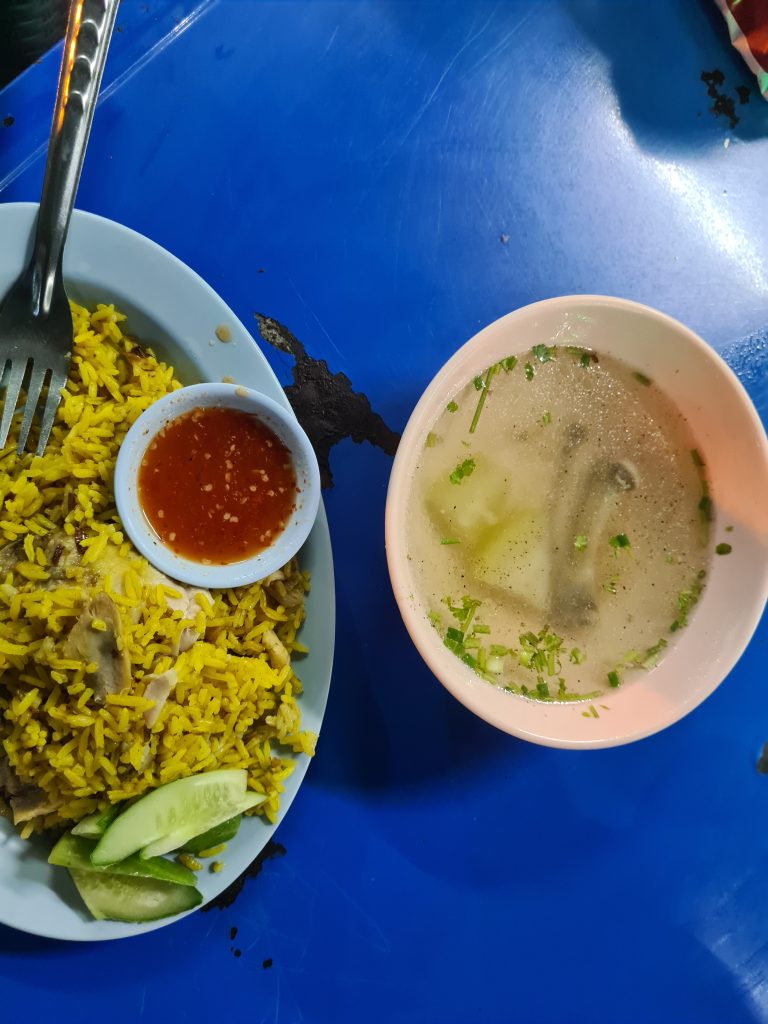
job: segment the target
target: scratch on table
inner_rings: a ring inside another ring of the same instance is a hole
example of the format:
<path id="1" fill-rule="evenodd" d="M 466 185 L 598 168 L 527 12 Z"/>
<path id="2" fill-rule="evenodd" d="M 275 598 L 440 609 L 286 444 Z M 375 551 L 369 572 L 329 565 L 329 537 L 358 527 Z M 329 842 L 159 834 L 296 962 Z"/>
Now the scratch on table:
<path id="1" fill-rule="evenodd" d="M 146 987 L 142 987 L 141 996 L 139 1010 L 139 1016 L 143 1018 L 145 1007 L 146 991 Z"/>
<path id="2" fill-rule="evenodd" d="M 306 301 L 291 277 L 287 276 L 288 281 L 297 296 L 304 307 L 309 313 L 315 321 L 320 329 L 327 339 L 331 346 L 343 362 L 344 356 L 310 305 Z"/>
<path id="3" fill-rule="evenodd" d="M 467 75 L 472 74 L 484 64 L 495 57 L 503 51 L 533 15 L 538 13 L 533 7 L 523 14 L 517 24 L 506 33 L 497 44 L 489 50 L 473 65 L 467 70 Z"/>
<path id="4" fill-rule="evenodd" d="M 433 103 L 443 83 L 461 56 L 487 29 L 493 18 L 492 12 L 479 30 L 473 33 L 474 21 L 467 37 L 455 54 L 447 63 L 429 94 L 420 106 L 403 134 L 393 148 L 388 157 L 384 162 L 382 169 L 386 168 L 398 150 L 402 148 L 409 138 Z"/>
<path id="5" fill-rule="evenodd" d="M 331 35 L 324 51 L 321 59 L 327 55 L 331 48 L 338 34 L 340 26 L 337 24 L 333 31 Z"/>

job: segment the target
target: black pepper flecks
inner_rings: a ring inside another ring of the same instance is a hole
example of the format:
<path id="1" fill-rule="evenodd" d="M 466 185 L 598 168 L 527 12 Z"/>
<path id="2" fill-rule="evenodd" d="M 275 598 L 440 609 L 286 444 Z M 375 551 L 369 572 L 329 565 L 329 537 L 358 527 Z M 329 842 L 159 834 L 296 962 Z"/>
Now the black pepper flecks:
<path id="1" fill-rule="evenodd" d="M 725 77 L 722 71 L 718 69 L 710 71 L 701 71 L 700 80 L 707 86 L 707 95 L 715 101 L 709 111 L 717 117 L 723 116 L 728 119 L 730 128 L 735 128 L 739 121 L 739 117 L 735 114 L 735 103 L 733 98 L 726 93 L 721 91 L 719 87 L 725 83 Z"/>
<path id="2" fill-rule="evenodd" d="M 310 439 L 318 459 L 323 489 L 334 485 L 329 460 L 331 448 L 347 436 L 356 443 L 367 442 L 394 456 L 400 436 L 390 429 L 379 414 L 374 412 L 367 397 L 355 391 L 348 377 L 342 373 L 331 373 L 325 360 L 317 360 L 308 355 L 303 345 L 280 323 L 259 313 L 254 313 L 261 337 L 275 348 L 293 356 L 292 383 L 285 388 L 285 392 L 298 419 Z"/>
<path id="3" fill-rule="evenodd" d="M 221 910 L 230 907 L 238 897 L 244 886 L 247 879 L 255 877 L 260 873 L 265 862 L 273 858 L 285 856 L 286 849 L 281 843 L 270 840 L 248 868 L 221 893 L 201 909 L 206 912 L 214 908 Z"/>
<path id="4" fill-rule="evenodd" d="M 232 926 L 229 933 L 230 941 L 234 941 L 236 937 L 238 932 L 238 928 L 236 926 Z"/>
<path id="5" fill-rule="evenodd" d="M 271 968 L 273 964 L 273 958 L 266 958 L 262 963 L 262 968 L 267 969 Z"/>

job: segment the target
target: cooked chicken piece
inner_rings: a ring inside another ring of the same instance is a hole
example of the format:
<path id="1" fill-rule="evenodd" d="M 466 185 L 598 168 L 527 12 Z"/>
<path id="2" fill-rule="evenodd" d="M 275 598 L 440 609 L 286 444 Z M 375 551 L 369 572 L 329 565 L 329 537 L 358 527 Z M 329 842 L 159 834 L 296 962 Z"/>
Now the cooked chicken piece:
<path id="1" fill-rule="evenodd" d="M 14 824 L 20 824 L 57 809 L 58 804 L 50 802 L 43 791 L 33 785 L 28 784 L 19 779 L 6 757 L 0 757 L 0 798 L 8 804 L 11 810 Z"/>
<path id="2" fill-rule="evenodd" d="M 80 658 L 85 662 L 95 662 L 97 667 L 95 675 L 94 688 L 96 698 L 102 700 L 106 695 L 122 692 L 131 684 L 130 663 L 127 652 L 119 641 L 122 633 L 118 611 L 111 599 L 105 593 L 99 593 L 87 604 L 73 627 L 65 643 L 65 649 L 68 655 Z M 99 628 L 102 623 L 106 628 Z"/>
<path id="3" fill-rule="evenodd" d="M 10 800 L 10 804 L 13 815 L 13 821 L 16 826 L 54 811 L 60 806 L 60 802 L 51 802 L 43 791 L 30 786 L 23 794 Z"/>
<path id="4" fill-rule="evenodd" d="M 281 669 L 290 663 L 290 656 L 287 650 L 273 630 L 266 630 L 262 636 L 263 643 L 268 653 L 270 662 L 275 669 Z"/>
<path id="5" fill-rule="evenodd" d="M 170 669 L 158 675 L 146 677 L 146 685 L 144 695 L 146 699 L 155 701 L 155 705 L 143 713 L 147 727 L 151 728 L 157 720 L 167 700 L 177 683 L 177 675 L 174 669 Z"/>
<path id="6" fill-rule="evenodd" d="M 295 576 L 287 584 L 281 579 L 275 580 L 266 587 L 272 599 L 287 609 L 292 609 L 298 607 L 303 603 L 305 596 L 305 592 L 303 582 L 300 576 Z"/>
<path id="7" fill-rule="evenodd" d="M 0 759 L 0 798 L 8 800 L 12 797 L 18 796 L 23 793 L 25 786 L 18 777 L 8 761 L 7 757 L 3 756 Z"/>

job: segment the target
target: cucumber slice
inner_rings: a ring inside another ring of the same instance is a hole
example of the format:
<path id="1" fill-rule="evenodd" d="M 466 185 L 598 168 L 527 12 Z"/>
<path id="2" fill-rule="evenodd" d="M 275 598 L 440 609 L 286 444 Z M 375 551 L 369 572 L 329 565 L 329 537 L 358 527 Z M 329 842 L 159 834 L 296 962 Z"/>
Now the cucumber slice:
<path id="1" fill-rule="evenodd" d="M 202 851 L 214 848 L 233 839 L 237 833 L 241 822 L 241 815 L 233 817 L 185 843 L 182 850 L 194 854 L 198 854 Z"/>
<path id="2" fill-rule="evenodd" d="M 139 855 L 142 859 L 156 857 L 179 849 L 197 834 L 196 827 L 182 827 L 143 848 Z M 239 815 L 263 802 L 266 798 L 264 795 L 249 791 L 235 806 L 230 807 L 228 814 L 234 812 Z"/>
<path id="3" fill-rule="evenodd" d="M 144 796 L 118 816 L 100 839 L 92 854 L 92 862 L 96 865 L 111 865 L 171 835 L 181 834 L 181 838 L 175 845 L 165 846 L 165 851 L 173 849 L 242 811 L 239 804 L 246 795 L 247 777 L 245 770 L 234 769 L 208 772 L 166 784 Z M 157 854 L 157 849 L 143 856 Z"/>
<path id="4" fill-rule="evenodd" d="M 153 879 L 133 877 L 89 870 L 70 869 L 70 874 L 89 911 L 96 920 L 111 920 L 132 923 L 148 922 L 175 915 L 199 906 L 202 901 L 202 895 L 196 888 Z"/>
<path id="5" fill-rule="evenodd" d="M 119 803 L 111 806 L 105 811 L 98 811 L 81 820 L 72 830 L 72 835 L 93 839 L 99 839 L 118 814 L 121 809 Z"/>
<path id="6" fill-rule="evenodd" d="M 94 865 L 91 860 L 91 855 L 96 844 L 92 841 L 68 833 L 62 837 L 54 847 L 48 859 L 48 864 L 83 871 L 108 872 L 120 875 L 155 879 L 188 886 L 196 886 L 195 873 L 181 865 L 160 857 L 143 861 L 138 855 L 133 855 L 109 868 Z"/>

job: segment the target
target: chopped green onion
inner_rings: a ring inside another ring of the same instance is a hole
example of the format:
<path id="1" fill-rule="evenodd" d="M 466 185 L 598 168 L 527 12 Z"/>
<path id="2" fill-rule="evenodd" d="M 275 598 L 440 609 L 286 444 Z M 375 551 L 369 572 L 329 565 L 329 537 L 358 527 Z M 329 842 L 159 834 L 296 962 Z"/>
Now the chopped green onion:
<path id="1" fill-rule="evenodd" d="M 720 543 L 715 547 L 715 551 L 717 555 L 725 555 L 730 554 L 732 550 L 732 546 L 728 543 Z"/>
<path id="2" fill-rule="evenodd" d="M 734 528 L 732 525 L 730 525 L 725 527 L 725 531 L 731 533 L 729 532 L 733 532 Z"/>
<path id="3" fill-rule="evenodd" d="M 618 578 L 612 577 L 608 582 L 602 585 L 602 589 L 606 592 L 616 594 L 617 588 Z"/>
<path id="4" fill-rule="evenodd" d="M 448 627 L 446 631 L 446 639 L 450 639 L 460 643 L 464 641 L 464 633 L 454 627 Z"/>
<path id="5" fill-rule="evenodd" d="M 527 362 L 524 367 L 525 374 L 526 380 L 531 381 L 534 377 L 534 371 L 533 367 L 531 363 Z"/>
<path id="6" fill-rule="evenodd" d="M 617 671 L 612 671 L 608 673 L 608 677 L 609 685 L 614 688 L 618 687 L 620 684 L 620 680 Z"/>
<path id="7" fill-rule="evenodd" d="M 438 627 L 441 623 L 440 615 L 434 611 L 428 613 L 427 617 L 429 621 L 434 627 Z"/>
<path id="8" fill-rule="evenodd" d="M 631 546 L 628 536 L 622 533 L 614 536 L 609 539 L 610 546 L 617 550 L 627 548 Z"/>
<path id="9" fill-rule="evenodd" d="M 483 389 L 484 383 L 482 376 L 479 375 L 473 378 L 473 382 L 475 389 L 479 391 Z"/>
<path id="10" fill-rule="evenodd" d="M 486 372 L 485 379 L 481 381 L 481 385 L 479 389 L 481 392 L 469 430 L 470 434 L 474 433 L 478 423 L 488 392 L 491 379 L 499 368 L 499 364 L 493 364 Z M 475 378 L 475 385 L 477 389 L 477 380 L 480 378 Z"/>
<path id="11" fill-rule="evenodd" d="M 585 659 L 585 656 L 579 648 L 575 647 L 570 650 L 569 657 L 570 662 L 577 665 L 582 664 Z"/>
<path id="12" fill-rule="evenodd" d="M 501 360 L 499 364 L 505 372 L 509 372 L 514 369 L 517 362 L 517 356 L 510 356 Z"/>
<path id="13" fill-rule="evenodd" d="M 532 355 L 542 364 L 551 360 L 553 350 L 544 344 L 538 344 L 533 346 L 531 350 Z"/>
<path id="14" fill-rule="evenodd" d="M 652 385 L 652 380 L 641 372 L 637 371 L 633 373 L 633 377 L 641 384 L 646 387 Z"/>
<path id="15" fill-rule="evenodd" d="M 490 655 L 494 657 L 503 657 L 509 654 L 510 652 L 508 648 L 501 645 L 491 644 L 489 651 Z"/>
<path id="16" fill-rule="evenodd" d="M 593 704 L 589 706 L 589 711 L 594 718 L 600 718 L 599 714 Z"/>
<path id="17" fill-rule="evenodd" d="M 480 623 L 476 623 L 474 627 L 474 633 L 480 635 L 485 635 L 490 634 L 491 631 L 489 626 Z"/>
<path id="18" fill-rule="evenodd" d="M 704 467 L 705 463 L 702 457 L 697 449 L 692 449 L 690 455 L 691 453 L 692 460 L 695 466 L 700 469 Z"/>
<path id="19" fill-rule="evenodd" d="M 547 425 L 551 423 L 552 417 L 550 412 L 546 411 L 542 416 L 540 421 L 542 425 Z"/>
<path id="20" fill-rule="evenodd" d="M 462 462 L 453 470 L 449 476 L 450 483 L 459 484 L 462 479 L 471 475 L 475 468 L 475 462 L 471 457 Z"/>
<path id="21" fill-rule="evenodd" d="M 438 436 L 434 433 L 430 432 L 427 435 L 425 443 L 425 447 L 430 448 L 435 447 L 439 440 Z"/>
<path id="22" fill-rule="evenodd" d="M 455 401 L 451 401 L 447 404 L 446 408 L 448 412 L 453 413 L 457 411 L 459 407 Z"/>
<path id="23" fill-rule="evenodd" d="M 678 613 L 678 618 L 670 625 L 670 631 L 674 632 L 686 626 L 688 621 L 688 616 L 697 603 L 704 588 L 704 580 L 706 573 L 702 570 L 689 588 L 679 592 L 677 597 Z"/>
<path id="24" fill-rule="evenodd" d="M 550 696 L 550 692 L 547 683 L 542 680 L 542 681 L 537 682 L 536 688 L 536 692 L 538 696 L 542 698 L 546 698 Z"/>
<path id="25" fill-rule="evenodd" d="M 439 541 L 441 545 L 453 545 L 460 544 L 460 541 L 458 539 L 450 538 L 443 538 Z"/>
<path id="26" fill-rule="evenodd" d="M 580 534 L 575 537 L 573 544 L 575 548 L 580 551 L 585 549 L 587 546 L 587 539 L 586 535 Z"/>
<path id="27" fill-rule="evenodd" d="M 581 366 L 585 368 L 590 366 L 592 360 L 592 356 L 588 352 L 584 352 L 581 357 L 579 361 Z"/>

